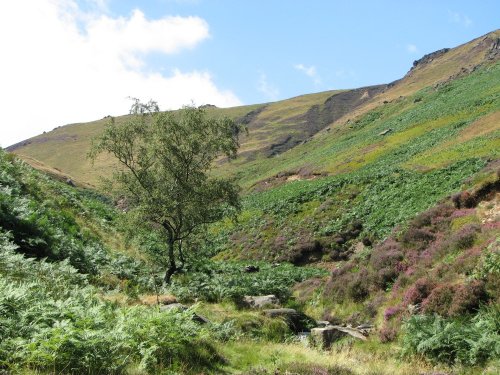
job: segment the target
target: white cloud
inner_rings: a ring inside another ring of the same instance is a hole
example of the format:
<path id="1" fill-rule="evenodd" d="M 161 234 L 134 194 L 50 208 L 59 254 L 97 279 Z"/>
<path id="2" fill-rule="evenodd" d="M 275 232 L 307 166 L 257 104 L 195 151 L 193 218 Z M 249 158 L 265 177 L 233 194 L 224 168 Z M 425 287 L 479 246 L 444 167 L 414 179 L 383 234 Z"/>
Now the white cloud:
<path id="1" fill-rule="evenodd" d="M 274 101 L 278 99 L 279 95 L 279 90 L 277 87 L 270 83 L 268 81 L 266 74 L 262 73 L 261 72 L 257 85 L 258 92 L 259 91 L 265 95 L 266 99 Z"/>
<path id="2" fill-rule="evenodd" d="M 408 44 L 406 47 L 407 52 L 411 53 L 412 54 L 418 53 L 418 49 L 416 45 L 412 44 Z"/>
<path id="3" fill-rule="evenodd" d="M 189 103 L 204 104 L 208 103 L 223 107 L 242 104 L 232 92 L 219 89 L 210 73 L 202 71 L 185 71 L 175 69 L 166 74 L 149 70 L 144 57 L 149 53 L 171 54 L 194 48 L 200 43 L 210 37 L 208 24 L 200 17 L 166 17 L 149 21 L 140 10 L 136 10 L 128 17 L 114 18 L 94 9 L 106 7 L 106 0 L 91 0 L 92 12 L 85 13 L 73 0 L 24 0 L 5 2 L 0 12 L 0 42 L 2 46 L 2 57 L 0 61 L 0 101 L 3 107 L 2 121 L 0 125 L 0 146 L 5 146 L 64 124 L 97 119 L 107 115 L 125 114 L 130 104 L 126 98 L 132 96 L 147 100 L 151 98 L 157 100 L 162 109 L 173 109 Z"/>
<path id="4" fill-rule="evenodd" d="M 302 64 L 297 64 L 293 66 L 295 67 L 294 68 L 302 72 L 313 80 L 314 84 L 317 85 L 321 84 L 321 79 L 317 71 L 315 66 L 306 66 Z"/>
<path id="5" fill-rule="evenodd" d="M 467 15 L 452 11 L 448 11 L 448 17 L 450 22 L 453 23 L 459 24 L 465 27 L 470 27 L 473 23 L 473 22 Z"/>

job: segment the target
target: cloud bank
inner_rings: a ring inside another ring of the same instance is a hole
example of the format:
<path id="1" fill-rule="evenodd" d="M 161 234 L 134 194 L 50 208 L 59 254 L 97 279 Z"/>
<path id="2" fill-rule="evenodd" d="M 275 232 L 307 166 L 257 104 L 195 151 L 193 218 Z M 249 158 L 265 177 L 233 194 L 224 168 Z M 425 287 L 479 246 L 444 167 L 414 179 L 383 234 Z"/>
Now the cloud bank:
<path id="1" fill-rule="evenodd" d="M 3 147 L 57 126 L 73 122 L 94 120 L 107 115 L 125 114 L 130 104 L 126 97 L 132 96 L 147 100 L 151 98 L 157 100 L 162 109 L 173 109 L 192 102 L 199 104 L 211 103 L 221 107 L 239 105 L 240 101 L 232 91 L 218 89 L 210 72 L 173 70 L 167 74 L 148 69 L 146 58 L 148 53 L 173 54 L 192 49 L 210 37 L 208 24 L 200 17 L 175 17 L 169 16 L 154 20 L 148 20 L 140 10 L 136 10 L 128 17 L 112 17 L 100 11 L 84 12 L 74 0 L 18 0 L 4 3 L 0 15 L 0 40 L 3 52 L 0 61 L 0 98 L 4 109 L 0 127 L 0 145 Z M 98 1 L 99 9 L 103 9 L 103 1 Z"/>

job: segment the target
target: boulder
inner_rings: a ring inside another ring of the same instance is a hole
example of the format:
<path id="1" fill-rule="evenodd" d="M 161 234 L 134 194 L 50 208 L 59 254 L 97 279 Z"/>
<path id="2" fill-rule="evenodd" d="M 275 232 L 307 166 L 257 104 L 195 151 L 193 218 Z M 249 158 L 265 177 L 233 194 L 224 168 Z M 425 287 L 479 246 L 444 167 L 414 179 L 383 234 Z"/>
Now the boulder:
<path id="1" fill-rule="evenodd" d="M 296 333 L 310 330 L 308 329 L 316 324 L 313 320 L 303 313 L 299 312 L 294 309 L 288 308 L 277 308 L 275 309 L 271 309 L 263 310 L 263 314 L 270 318 L 280 318 L 284 320 L 288 325 L 293 332 Z"/>
<path id="2" fill-rule="evenodd" d="M 319 327 L 311 329 L 311 341 L 312 345 L 322 349 L 329 349 L 332 343 L 343 337 L 347 335 L 366 341 L 366 330 L 360 330 L 355 328 L 349 327 L 339 326 L 333 325 L 329 325 L 321 328 Z"/>
<path id="3" fill-rule="evenodd" d="M 387 129 L 383 131 L 378 134 L 379 136 L 383 136 L 391 132 L 393 130 L 389 128 L 390 129 Z"/>
<path id="4" fill-rule="evenodd" d="M 274 295 L 267 295 L 265 296 L 245 296 L 243 300 L 243 302 L 247 307 L 254 308 L 258 308 L 256 309 L 267 307 L 278 307 L 280 303 L 278 298 Z"/>

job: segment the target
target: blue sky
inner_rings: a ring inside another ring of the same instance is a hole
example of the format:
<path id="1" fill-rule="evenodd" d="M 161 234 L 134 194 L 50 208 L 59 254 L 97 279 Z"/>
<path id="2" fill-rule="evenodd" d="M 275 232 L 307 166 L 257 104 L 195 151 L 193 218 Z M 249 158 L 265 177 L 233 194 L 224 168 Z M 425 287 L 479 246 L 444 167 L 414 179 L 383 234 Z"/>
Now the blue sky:
<path id="1" fill-rule="evenodd" d="M 499 0 L 465 1 L 365 1 L 189 0 L 17 0 L 3 3 L 0 15 L 0 42 L 4 51 L 0 64 L 0 100 L 8 110 L 0 127 L 0 146 L 6 146 L 61 125 L 127 113 L 129 96 L 157 100 L 162 109 L 173 109 L 192 102 L 196 104 L 215 104 L 221 107 L 274 101 L 312 92 L 387 83 L 402 77 L 409 69 L 415 59 L 443 47 L 454 47 L 498 28 Z"/>
<path id="2" fill-rule="evenodd" d="M 233 91 L 245 104 L 291 97 L 302 93 L 341 88 L 348 88 L 388 82 L 399 78 L 407 72 L 413 61 L 425 54 L 444 47 L 452 47 L 493 30 L 499 27 L 500 1 L 321 1 L 317 0 L 299 1 L 171 0 L 141 1 L 139 7 L 150 19 L 169 14 L 185 16 L 197 15 L 209 23 L 211 37 L 194 50 L 167 57 L 153 56 L 149 59 L 152 68 L 169 70 L 179 66 L 189 69 L 207 69 L 212 73 L 217 84 Z M 139 5 L 137 1 L 113 0 L 107 5 L 112 13 L 126 15 Z M 311 77 L 296 67 L 300 64 L 315 68 L 316 76 Z M 258 88 L 264 76 L 271 90 L 267 94 Z"/>

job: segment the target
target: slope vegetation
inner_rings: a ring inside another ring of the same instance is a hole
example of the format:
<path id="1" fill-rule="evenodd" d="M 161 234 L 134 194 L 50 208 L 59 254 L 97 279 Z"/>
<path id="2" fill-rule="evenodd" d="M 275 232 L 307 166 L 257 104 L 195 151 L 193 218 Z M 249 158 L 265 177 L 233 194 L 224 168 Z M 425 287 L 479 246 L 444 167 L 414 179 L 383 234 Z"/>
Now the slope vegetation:
<path id="1" fill-rule="evenodd" d="M 499 254 L 500 144 L 500 31 L 496 31 L 464 45 L 422 57 L 405 77 L 391 84 L 353 90 L 306 95 L 280 102 L 226 109 L 206 107 L 211 116 L 226 114 L 246 124 L 250 130 L 236 162 L 219 161 L 212 173 L 237 176 L 244 190 L 243 209 L 237 221 L 223 221 L 208 228 L 208 234 L 182 244 L 192 255 L 185 273 L 176 276 L 169 287 L 160 288 L 157 281 L 162 271 L 154 260 L 164 247 L 158 234 L 127 230 L 126 214 L 115 209 L 105 196 L 53 180 L 0 149 L 0 371 L 78 373 L 248 373 L 252 374 L 307 373 L 373 374 L 433 371 L 498 374 L 500 351 L 498 332 L 500 260 Z M 99 160 L 94 170 L 84 159 L 91 138 L 99 133 L 107 119 L 91 123 L 68 125 L 13 146 L 11 150 L 31 164 L 59 180 L 73 179 L 91 184 L 115 167 L 110 157 Z M 304 348 L 288 323 L 242 306 L 243 296 L 274 293 L 284 305 L 335 324 L 373 325 L 372 334 L 362 343 L 345 337 L 333 345 L 335 356 Z M 170 312 L 147 305 L 176 300 L 186 303 L 199 302 L 184 312 Z M 210 319 L 206 326 L 193 321 L 195 311 Z M 243 270 L 250 262 L 258 271 L 250 274 Z M 355 367 L 355 363 L 371 363 L 370 369 Z"/>

